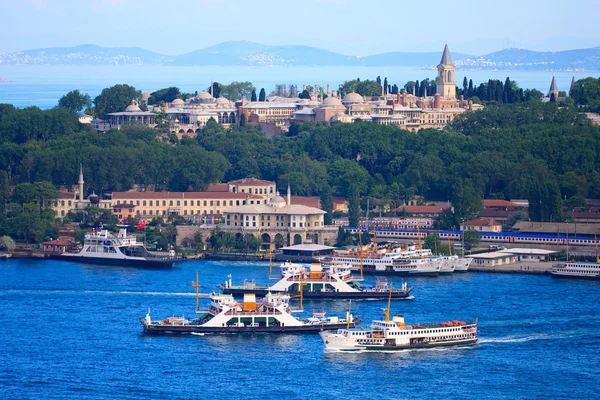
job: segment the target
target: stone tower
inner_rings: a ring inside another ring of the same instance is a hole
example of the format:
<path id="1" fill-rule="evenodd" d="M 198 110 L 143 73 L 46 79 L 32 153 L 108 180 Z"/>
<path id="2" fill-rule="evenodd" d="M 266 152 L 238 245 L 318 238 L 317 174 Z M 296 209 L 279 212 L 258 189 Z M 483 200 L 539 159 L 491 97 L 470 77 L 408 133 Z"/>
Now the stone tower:
<path id="1" fill-rule="evenodd" d="M 446 43 L 440 63 L 437 67 L 438 73 L 436 91 L 443 98 L 456 98 L 455 68 L 454 64 L 452 62 L 447 44 Z"/>

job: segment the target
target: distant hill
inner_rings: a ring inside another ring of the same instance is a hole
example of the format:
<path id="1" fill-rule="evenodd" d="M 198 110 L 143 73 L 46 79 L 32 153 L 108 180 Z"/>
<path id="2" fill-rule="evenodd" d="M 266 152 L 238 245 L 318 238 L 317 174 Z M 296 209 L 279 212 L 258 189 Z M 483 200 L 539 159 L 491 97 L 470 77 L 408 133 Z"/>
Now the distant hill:
<path id="1" fill-rule="evenodd" d="M 468 58 L 455 62 L 457 67 L 466 68 L 480 68 L 532 70 L 573 70 L 577 69 L 594 70 L 600 70 L 600 47 L 593 48 L 569 50 L 557 52 L 539 52 L 522 49 L 507 49 L 475 58 Z"/>
<path id="2" fill-rule="evenodd" d="M 47 48 L 28 50 L 14 53 L 0 54 L 0 64 L 26 64 L 55 65 L 77 65 L 81 64 L 102 65 L 112 64 L 116 65 L 121 64 L 164 64 L 170 57 L 137 47 L 123 48 L 110 48 L 86 44 L 73 47 L 63 47 Z"/>
<path id="3" fill-rule="evenodd" d="M 313 47 L 296 45 L 272 46 L 246 41 L 229 41 L 181 55 L 169 56 L 139 48 L 109 48 L 92 45 L 28 50 L 19 52 L 0 54 L 0 64 L 77 65 L 83 64 L 94 65 L 113 65 L 126 64 L 143 65 L 200 66 L 361 66 L 411 67 L 428 68 L 439 64 L 442 52 L 391 52 L 368 56 L 349 56 Z M 558 52 L 539 52 L 521 49 L 507 49 L 481 56 L 476 56 L 460 53 L 451 53 L 453 62 L 460 68 L 519 70 L 600 70 L 600 46 L 594 48 L 570 50 Z"/>

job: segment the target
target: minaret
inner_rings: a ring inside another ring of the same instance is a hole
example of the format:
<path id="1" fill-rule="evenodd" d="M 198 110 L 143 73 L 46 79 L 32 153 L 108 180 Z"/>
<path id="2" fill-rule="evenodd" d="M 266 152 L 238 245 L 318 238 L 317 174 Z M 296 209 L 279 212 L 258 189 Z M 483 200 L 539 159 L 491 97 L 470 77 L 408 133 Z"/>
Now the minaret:
<path id="1" fill-rule="evenodd" d="M 455 77 L 455 66 L 452 62 L 447 44 L 446 43 L 440 63 L 437 67 L 438 71 L 436 91 L 442 98 L 456 98 L 456 84 L 454 79 Z"/>
<path id="2" fill-rule="evenodd" d="M 291 205 L 291 189 L 289 184 L 288 182 L 287 197 L 287 204 L 290 205 Z"/>
<path id="3" fill-rule="evenodd" d="M 82 167 L 82 164 L 80 164 L 80 170 L 78 183 L 79 185 L 79 201 L 82 202 L 83 200 L 83 196 L 84 192 L 83 191 L 84 183 Z"/>
<path id="4" fill-rule="evenodd" d="M 554 94 L 554 97 L 555 101 L 558 101 L 558 91 L 554 75 L 553 75 L 550 88 L 548 93 L 547 97 L 551 99 L 552 98 L 552 94 Z"/>

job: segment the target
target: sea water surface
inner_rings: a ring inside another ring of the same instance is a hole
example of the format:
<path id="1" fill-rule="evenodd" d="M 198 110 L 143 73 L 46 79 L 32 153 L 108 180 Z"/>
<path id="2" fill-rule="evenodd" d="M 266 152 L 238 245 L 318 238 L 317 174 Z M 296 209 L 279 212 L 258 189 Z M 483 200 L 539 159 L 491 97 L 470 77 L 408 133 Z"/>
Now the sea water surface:
<path id="1" fill-rule="evenodd" d="M 414 288 L 414 300 L 393 301 L 392 313 L 404 315 L 408 323 L 479 319 L 480 343 L 476 346 L 396 352 L 346 354 L 326 352 L 318 335 L 221 335 L 145 336 L 138 320 L 150 307 L 153 318 L 164 318 L 173 314 L 193 317 L 195 301 L 191 284 L 198 270 L 203 292 L 210 292 L 231 273 L 238 284 L 248 277 L 259 283 L 268 283 L 269 264 L 252 262 L 192 261 L 176 264 L 173 270 L 150 270 L 80 264 L 57 261 L 12 259 L 0 262 L 0 399 L 59 398 L 88 399 L 106 398 L 225 399 L 235 398 L 252 399 L 372 399 L 376 398 L 521 399 L 547 398 L 572 399 L 596 399 L 600 385 L 600 282 L 554 280 L 550 277 L 512 274 L 469 273 L 435 278 L 413 278 L 407 281 Z M 382 317 L 386 301 L 354 301 L 352 312 L 368 321 Z M 326 310 L 329 315 L 343 315 L 349 305 L 344 300 L 305 301 L 305 316 L 316 310 Z M 391 279 L 395 285 L 401 285 L 401 279 Z"/>
<path id="2" fill-rule="evenodd" d="M 355 79 L 374 79 L 379 75 L 383 81 L 386 76 L 391 84 L 396 84 L 401 87 L 410 80 L 434 79 L 437 71 L 433 69 L 398 67 L 223 67 L 216 66 L 198 67 L 147 66 L 124 65 L 120 66 L 26 65 L 0 65 L 0 78 L 15 82 L 0 82 L 0 103 L 10 103 L 18 107 L 37 106 L 41 108 L 50 108 L 56 106 L 60 97 L 72 90 L 76 89 L 89 94 L 93 99 L 105 88 L 117 84 L 129 84 L 143 91 L 151 91 L 177 85 L 182 91 L 191 93 L 207 89 L 213 81 L 227 84 L 233 81 L 250 81 L 258 88 L 265 88 L 268 94 L 278 84 L 295 84 L 301 89 L 303 85 L 318 85 L 325 88 L 329 83 L 333 91 L 345 81 Z M 515 81 L 523 88 L 537 89 L 547 94 L 553 74 L 559 90 L 568 91 L 573 77 L 578 79 L 590 76 L 599 77 L 600 71 L 551 72 L 545 71 L 460 70 L 456 70 L 456 83 L 461 86 L 465 76 L 477 85 L 490 79 L 499 79 L 503 81 L 508 77 Z"/>

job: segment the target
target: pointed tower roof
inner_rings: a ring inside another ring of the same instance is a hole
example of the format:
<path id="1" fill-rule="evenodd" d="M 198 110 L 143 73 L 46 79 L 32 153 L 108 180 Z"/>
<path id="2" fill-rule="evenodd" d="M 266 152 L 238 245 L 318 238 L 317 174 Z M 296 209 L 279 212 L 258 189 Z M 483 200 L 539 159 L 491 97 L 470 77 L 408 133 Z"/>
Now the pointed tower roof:
<path id="1" fill-rule="evenodd" d="M 450 54 L 447 43 L 446 43 L 440 63 L 440 65 L 450 65 L 452 64 L 452 60 L 451 59 Z"/>
<path id="2" fill-rule="evenodd" d="M 549 93 L 548 91 L 548 95 L 549 97 L 551 93 L 558 93 L 557 85 L 556 84 L 555 78 L 553 75 Z"/>

